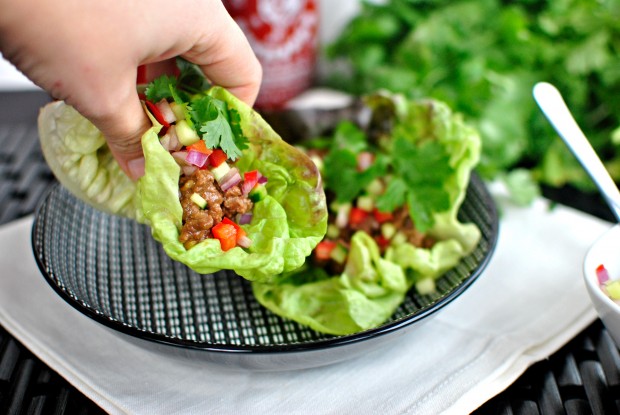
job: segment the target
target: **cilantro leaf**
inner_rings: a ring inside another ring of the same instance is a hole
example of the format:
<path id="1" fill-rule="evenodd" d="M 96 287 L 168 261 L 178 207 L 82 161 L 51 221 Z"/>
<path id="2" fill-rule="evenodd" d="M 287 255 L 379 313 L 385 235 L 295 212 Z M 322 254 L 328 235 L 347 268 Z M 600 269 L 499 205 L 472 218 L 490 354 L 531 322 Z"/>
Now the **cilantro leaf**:
<path id="1" fill-rule="evenodd" d="M 173 91 L 176 91 L 177 85 L 177 79 L 173 76 L 164 75 L 157 78 L 148 84 L 145 90 L 145 95 L 148 100 L 155 103 L 163 99 L 173 98 Z"/>
<path id="2" fill-rule="evenodd" d="M 403 137 L 397 137 L 394 141 L 393 150 L 391 156 L 394 169 L 394 175 L 402 180 L 402 184 L 397 182 L 397 190 L 402 192 L 403 183 L 407 190 L 405 198 L 410 214 L 418 230 L 425 232 L 434 224 L 433 213 L 445 211 L 450 208 L 451 200 L 449 191 L 445 187 L 454 171 L 450 166 L 450 156 L 445 148 L 438 142 L 434 140 L 426 140 L 417 144 Z M 380 199 L 382 204 L 388 204 L 390 196 L 387 191 Z"/>
<path id="3" fill-rule="evenodd" d="M 195 125 L 199 126 L 199 131 L 203 133 L 202 137 L 208 148 L 221 148 L 231 160 L 235 160 L 241 156 L 241 151 L 247 147 L 247 138 L 243 136 L 239 123 L 239 115 L 231 111 L 229 112 L 226 103 L 210 96 L 204 95 L 193 100 L 191 104 L 191 108 L 190 112 Z"/>
<path id="4" fill-rule="evenodd" d="M 334 132 L 332 149 L 347 149 L 354 153 L 357 153 L 366 150 L 368 146 L 365 133 L 361 129 L 351 122 L 347 121 L 340 122 Z"/>
<path id="5" fill-rule="evenodd" d="M 383 157 L 377 157 L 372 165 L 361 173 L 358 169 L 357 155 L 352 151 L 345 149 L 334 149 L 324 158 L 324 171 L 326 187 L 335 193 L 337 202 L 344 203 L 353 201 L 373 180 L 386 174 L 387 170 L 387 160 Z"/>
<path id="6" fill-rule="evenodd" d="M 395 177 L 389 182 L 385 191 L 382 195 L 377 198 L 376 205 L 377 209 L 382 212 L 393 212 L 398 208 L 405 204 L 408 187 L 407 183 L 402 178 Z"/>
<path id="7" fill-rule="evenodd" d="M 342 203 L 350 202 L 358 196 L 372 180 L 385 174 L 387 169 L 387 163 L 383 160 L 376 159 L 372 166 L 361 173 L 358 168 L 357 154 L 368 149 L 365 133 L 354 124 L 348 121 L 342 121 L 337 126 L 333 134 L 329 152 L 324 160 L 324 175 L 327 188 L 335 193 L 337 202 Z"/>
<path id="8" fill-rule="evenodd" d="M 242 151 L 248 148 L 248 140 L 243 133 L 241 126 L 241 117 L 239 113 L 236 109 L 229 109 L 228 113 L 229 117 L 228 118 L 231 129 L 233 133 L 233 137 L 234 143 L 238 149 Z"/>
<path id="9" fill-rule="evenodd" d="M 177 58 L 176 62 L 179 69 L 178 81 L 182 90 L 192 94 L 196 94 L 208 89 L 211 85 L 200 68 L 196 65 L 182 58 Z"/>

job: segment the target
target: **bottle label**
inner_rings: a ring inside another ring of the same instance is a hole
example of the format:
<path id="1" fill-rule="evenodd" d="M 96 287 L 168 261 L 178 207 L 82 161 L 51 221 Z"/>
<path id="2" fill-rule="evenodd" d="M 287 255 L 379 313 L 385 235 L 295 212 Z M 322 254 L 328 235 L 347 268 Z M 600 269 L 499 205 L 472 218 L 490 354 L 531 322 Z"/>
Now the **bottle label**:
<path id="1" fill-rule="evenodd" d="M 318 12 L 315 0 L 228 0 L 223 2 L 231 15 L 243 30 L 263 68 L 263 81 L 255 106 L 260 109 L 273 109 L 281 107 L 290 99 L 302 92 L 310 86 L 313 80 L 316 56 L 318 25 Z"/>

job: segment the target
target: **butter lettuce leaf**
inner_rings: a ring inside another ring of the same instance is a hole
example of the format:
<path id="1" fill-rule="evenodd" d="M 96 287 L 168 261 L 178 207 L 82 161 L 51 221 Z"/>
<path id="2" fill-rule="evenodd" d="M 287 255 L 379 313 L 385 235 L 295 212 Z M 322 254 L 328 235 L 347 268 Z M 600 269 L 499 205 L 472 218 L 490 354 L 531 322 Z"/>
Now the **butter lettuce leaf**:
<path id="1" fill-rule="evenodd" d="M 397 205 L 411 199 L 411 195 L 419 195 L 416 199 L 416 220 L 424 215 L 426 230 L 437 242 L 430 248 L 420 248 L 408 243 L 392 244 L 382 256 L 374 238 L 362 231 L 356 232 L 350 242 L 349 253 L 342 274 L 329 276 L 325 270 L 313 267 L 310 262 L 296 271 L 283 275 L 273 283 L 253 283 L 254 295 L 260 303 L 277 314 L 328 334 L 344 335 L 375 328 L 391 317 L 405 298 L 406 293 L 420 281 L 437 279 L 475 249 L 480 240 L 481 233 L 475 224 L 461 223 L 456 216 L 465 196 L 471 173 L 480 158 L 480 136 L 444 103 L 434 100 L 406 100 L 400 95 L 384 93 L 367 99 L 377 120 L 392 127 L 381 135 L 381 149 L 398 159 L 389 174 L 393 175 L 386 191 Z"/>
<path id="2" fill-rule="evenodd" d="M 219 240 L 208 239 L 187 250 L 178 240 L 182 222 L 182 208 L 178 197 L 180 168 L 169 153 L 159 143 L 158 132 L 161 127 L 152 118 L 153 126 L 141 137 L 145 160 L 145 174 L 136 184 L 127 178 L 115 161 L 99 131 L 71 107 L 61 102 L 56 102 L 43 108 L 39 117 L 40 135 L 45 157 L 58 180 L 75 195 L 100 210 L 136 219 L 150 227 L 154 238 L 161 243 L 166 253 L 173 259 L 183 263 L 199 273 L 212 273 L 223 269 L 232 270 L 246 279 L 260 281 L 270 281 L 303 265 L 305 259 L 325 234 L 327 222 L 327 209 L 320 175 L 314 163 L 302 152 L 282 140 L 259 114 L 222 88 L 213 87 L 203 93 L 226 103 L 236 113 L 235 121 L 249 141 L 236 165 L 241 172 L 257 169 L 268 178 L 266 198 L 254 204 L 252 223 L 243 225 L 253 243 L 248 250 L 237 247 L 225 252 L 221 250 Z"/>
<path id="3" fill-rule="evenodd" d="M 38 128 L 42 152 L 50 168 L 60 183 L 81 200 L 104 212 L 132 218 L 136 216 L 134 201 L 137 185 L 126 176 L 110 152 L 103 136 L 95 126 L 82 116 L 72 107 L 61 101 L 55 101 L 44 106 L 40 111 L 38 119 Z"/>

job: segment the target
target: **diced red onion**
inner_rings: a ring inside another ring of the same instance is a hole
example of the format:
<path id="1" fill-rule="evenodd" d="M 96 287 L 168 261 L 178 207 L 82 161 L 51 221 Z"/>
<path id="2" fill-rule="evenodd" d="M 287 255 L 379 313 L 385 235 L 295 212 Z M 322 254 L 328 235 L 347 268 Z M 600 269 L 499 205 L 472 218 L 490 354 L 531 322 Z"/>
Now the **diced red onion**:
<path id="1" fill-rule="evenodd" d="M 246 213 L 244 214 L 239 215 L 238 219 L 238 223 L 241 225 L 250 224 L 253 216 L 252 213 Z"/>
<path id="2" fill-rule="evenodd" d="M 180 142 L 176 133 L 176 129 L 175 125 L 171 125 L 166 133 L 166 135 L 170 135 L 170 147 L 169 151 L 178 151 L 182 148 L 182 144 Z"/>
<path id="3" fill-rule="evenodd" d="M 165 135 L 160 138 L 160 143 L 167 151 L 171 151 L 170 146 L 170 142 L 171 138 L 169 134 L 167 132 Z"/>
<path id="4" fill-rule="evenodd" d="M 258 184 L 263 184 L 267 183 L 268 180 L 266 176 L 263 176 L 263 175 L 259 173 L 258 176 Z"/>
<path id="5" fill-rule="evenodd" d="M 341 229 L 345 228 L 348 224 L 349 220 L 349 209 L 343 206 L 342 206 L 338 208 L 338 209 L 335 221 L 336 226 Z"/>
<path id="6" fill-rule="evenodd" d="M 251 191 L 253 187 L 253 183 L 245 181 L 244 181 L 241 186 L 243 196 L 244 195 L 248 195 L 250 191 Z"/>
<path id="7" fill-rule="evenodd" d="M 185 161 L 190 164 L 198 167 L 202 167 L 205 165 L 208 158 L 208 155 L 198 151 L 192 150 L 190 150 L 187 154 Z"/>
<path id="8" fill-rule="evenodd" d="M 179 151 L 182 147 L 181 143 L 180 143 L 176 134 L 175 126 L 171 125 L 166 132 L 160 139 L 160 142 L 166 150 L 171 152 L 175 151 Z"/>
<path id="9" fill-rule="evenodd" d="M 242 236 L 242 237 L 237 238 L 237 245 L 243 248 L 248 248 L 251 246 L 252 242 L 250 238 L 246 236 Z"/>
<path id="10" fill-rule="evenodd" d="M 241 182 L 241 175 L 236 167 L 232 167 L 218 182 L 222 190 L 225 191 Z"/>
<path id="11" fill-rule="evenodd" d="M 156 103 L 156 105 L 163 117 L 166 122 L 170 124 L 176 121 L 176 117 L 170 105 L 165 98 Z"/>
<path id="12" fill-rule="evenodd" d="M 358 170 L 363 171 L 367 170 L 372 164 L 374 161 L 374 156 L 372 153 L 368 152 L 362 152 L 358 154 L 357 159 L 357 164 Z"/>
<path id="13" fill-rule="evenodd" d="M 599 284 L 604 284 L 610 280 L 609 274 L 606 268 L 601 263 L 596 269 L 596 273 L 598 280 Z"/>
<path id="14" fill-rule="evenodd" d="M 198 170 L 198 167 L 194 166 L 193 166 L 183 165 L 185 166 L 181 166 L 182 171 L 185 176 L 191 176 L 194 172 Z"/>

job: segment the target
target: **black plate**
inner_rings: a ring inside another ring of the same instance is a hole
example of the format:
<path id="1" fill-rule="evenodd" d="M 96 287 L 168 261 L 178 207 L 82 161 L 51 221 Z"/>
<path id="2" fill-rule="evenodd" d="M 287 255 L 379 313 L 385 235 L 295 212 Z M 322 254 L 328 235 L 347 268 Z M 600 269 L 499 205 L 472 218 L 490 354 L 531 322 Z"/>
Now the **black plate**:
<path id="1" fill-rule="evenodd" d="M 149 228 L 127 219 L 102 213 L 81 202 L 60 185 L 55 185 L 40 204 L 35 215 L 32 233 L 32 246 L 38 264 L 45 278 L 61 297 L 82 313 L 119 332 L 130 335 L 132 340 L 167 354 L 178 353 L 235 367 L 272 370 L 306 368 L 337 362 L 374 349 L 426 321 L 434 313 L 463 293 L 485 268 L 495 247 L 498 230 L 498 217 L 494 203 L 482 181 L 473 176 L 459 215 L 461 220 L 477 224 L 483 236 L 476 249 L 437 281 L 438 295 L 420 296 L 413 289 L 391 319 L 378 328 L 346 336 L 325 335 L 275 315 L 261 306 L 253 297 L 250 283 L 231 272 L 201 275 L 170 259 L 157 242 L 152 239 Z"/>

